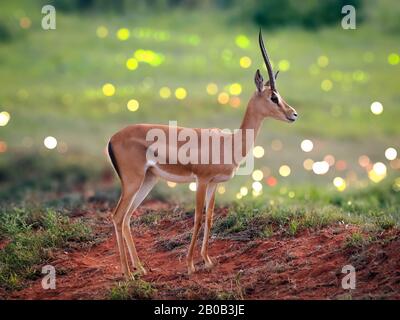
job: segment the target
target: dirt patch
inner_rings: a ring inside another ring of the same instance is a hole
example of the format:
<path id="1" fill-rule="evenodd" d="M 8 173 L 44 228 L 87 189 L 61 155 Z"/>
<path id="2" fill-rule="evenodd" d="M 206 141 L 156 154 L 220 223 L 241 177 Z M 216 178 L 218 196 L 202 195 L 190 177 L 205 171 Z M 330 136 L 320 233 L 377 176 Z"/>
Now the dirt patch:
<path id="1" fill-rule="evenodd" d="M 185 258 L 189 239 L 186 235 L 193 225 L 193 217 L 189 214 L 174 215 L 174 218 L 157 219 L 148 223 L 134 224 L 132 231 L 141 260 L 150 273 L 142 278 L 151 283 L 158 290 L 154 298 L 163 299 L 221 299 L 225 298 L 266 299 L 300 299 L 381 298 L 400 299 L 400 233 L 395 230 L 384 232 L 375 240 L 361 248 L 350 248 L 345 246 L 346 240 L 353 232 L 360 232 L 356 226 L 337 225 L 314 231 L 306 229 L 294 237 L 276 235 L 267 239 L 250 241 L 240 241 L 229 239 L 211 238 L 209 253 L 217 265 L 210 271 L 205 269 L 199 253 L 200 241 L 197 247 L 196 264 L 197 272 L 191 276 L 187 276 Z M 56 290 L 42 290 L 40 280 L 33 281 L 23 290 L 6 294 L 5 298 L 18 299 L 105 299 L 109 291 L 121 278 L 119 271 L 119 260 L 115 238 L 108 211 L 94 211 L 87 215 L 95 224 L 95 230 L 99 237 L 99 242 L 89 248 L 75 249 L 70 252 L 58 252 L 50 263 L 58 270 L 57 285 Z M 341 271 L 343 266 L 351 263 L 356 269 L 356 289 L 350 291 L 342 289 L 341 282 L 344 275 Z M 172 206 L 156 201 L 146 202 L 135 214 L 136 218 L 153 210 L 173 211 Z M 217 210 L 217 215 L 226 214 L 226 209 Z"/>

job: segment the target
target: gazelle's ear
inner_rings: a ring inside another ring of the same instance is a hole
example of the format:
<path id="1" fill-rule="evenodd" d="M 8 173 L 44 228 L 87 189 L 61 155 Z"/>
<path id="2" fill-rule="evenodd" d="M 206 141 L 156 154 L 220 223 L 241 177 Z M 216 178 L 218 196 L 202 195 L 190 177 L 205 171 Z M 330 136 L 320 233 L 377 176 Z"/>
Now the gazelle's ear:
<path id="1" fill-rule="evenodd" d="M 264 84 L 263 83 L 263 78 L 259 70 L 258 68 L 255 74 L 255 84 L 258 92 L 262 92 Z"/>
<path id="2" fill-rule="evenodd" d="M 278 69 L 274 76 L 275 80 L 276 80 L 278 75 L 280 71 Z M 270 86 L 270 81 L 268 80 L 265 85 L 268 86 Z"/>

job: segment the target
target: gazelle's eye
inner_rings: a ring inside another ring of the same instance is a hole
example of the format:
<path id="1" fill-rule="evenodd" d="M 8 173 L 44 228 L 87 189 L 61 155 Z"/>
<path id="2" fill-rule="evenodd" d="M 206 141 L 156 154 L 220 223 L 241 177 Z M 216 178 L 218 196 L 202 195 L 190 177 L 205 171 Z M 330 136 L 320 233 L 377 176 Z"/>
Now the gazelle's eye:
<path id="1" fill-rule="evenodd" d="M 280 103 L 279 102 L 278 97 L 276 95 L 272 95 L 271 98 L 272 101 L 276 104 Z"/>

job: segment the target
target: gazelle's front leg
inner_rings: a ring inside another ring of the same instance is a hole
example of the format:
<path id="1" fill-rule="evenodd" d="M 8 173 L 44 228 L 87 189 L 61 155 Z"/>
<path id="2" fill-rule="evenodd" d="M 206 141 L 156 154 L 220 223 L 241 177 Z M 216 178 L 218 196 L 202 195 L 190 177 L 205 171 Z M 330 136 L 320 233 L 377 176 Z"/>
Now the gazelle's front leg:
<path id="1" fill-rule="evenodd" d="M 187 256 L 187 261 L 188 273 L 189 275 L 196 271 L 193 262 L 193 255 L 194 247 L 196 243 L 200 227 L 201 227 L 203 210 L 207 186 L 207 184 L 200 181 L 197 182 L 196 200 L 196 204 L 194 222 L 193 233 Z"/>
<path id="2" fill-rule="evenodd" d="M 207 188 L 206 197 L 206 216 L 204 232 L 203 241 L 201 250 L 201 254 L 204 260 L 206 268 L 210 268 L 214 265 L 212 261 L 208 255 L 208 243 L 210 232 L 212 225 L 213 216 L 215 200 L 215 192 L 217 184 L 214 183 L 210 183 Z"/>

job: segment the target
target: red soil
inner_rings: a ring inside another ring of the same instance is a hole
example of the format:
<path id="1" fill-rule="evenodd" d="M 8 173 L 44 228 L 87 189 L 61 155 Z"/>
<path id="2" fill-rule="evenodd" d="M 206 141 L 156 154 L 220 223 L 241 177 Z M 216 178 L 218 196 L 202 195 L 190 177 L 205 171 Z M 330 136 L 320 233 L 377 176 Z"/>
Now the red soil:
<path id="1" fill-rule="evenodd" d="M 246 241 L 211 239 L 209 252 L 216 265 L 211 271 L 204 269 L 202 260 L 199 254 L 200 240 L 197 247 L 196 266 L 198 271 L 191 276 L 187 275 L 185 259 L 188 240 L 182 237 L 184 244 L 168 251 L 159 244 L 192 230 L 193 218 L 187 217 L 177 221 L 165 219 L 152 226 L 140 225 L 131 227 L 140 258 L 149 272 L 143 279 L 152 283 L 158 289 L 155 298 L 164 299 L 187 299 L 216 298 L 218 294 L 233 292 L 236 298 L 242 296 L 246 299 L 294 299 L 381 298 L 400 299 L 400 233 L 396 231 L 389 231 L 381 235 L 382 241 L 376 241 L 362 249 L 344 249 L 345 239 L 358 229 L 354 226 L 338 225 L 315 231 L 306 230 L 293 237 L 278 235 L 264 240 Z M 27 288 L 10 294 L 5 298 L 18 299 L 105 299 L 110 288 L 120 280 L 118 253 L 114 234 L 108 214 L 97 213 L 93 213 L 96 223 L 94 230 L 104 238 L 99 243 L 88 248 L 75 249 L 70 252 L 58 252 L 50 263 L 55 266 L 58 273 L 56 290 L 42 290 L 41 280 L 32 281 Z M 350 292 L 341 288 L 341 280 L 345 275 L 341 273 L 342 266 L 352 264 L 356 269 L 356 289 Z M 157 202 L 147 202 L 134 216 L 142 215 L 149 208 L 155 210 L 171 208 L 169 205 Z M 224 210 L 219 210 L 216 214 L 225 214 Z"/>

